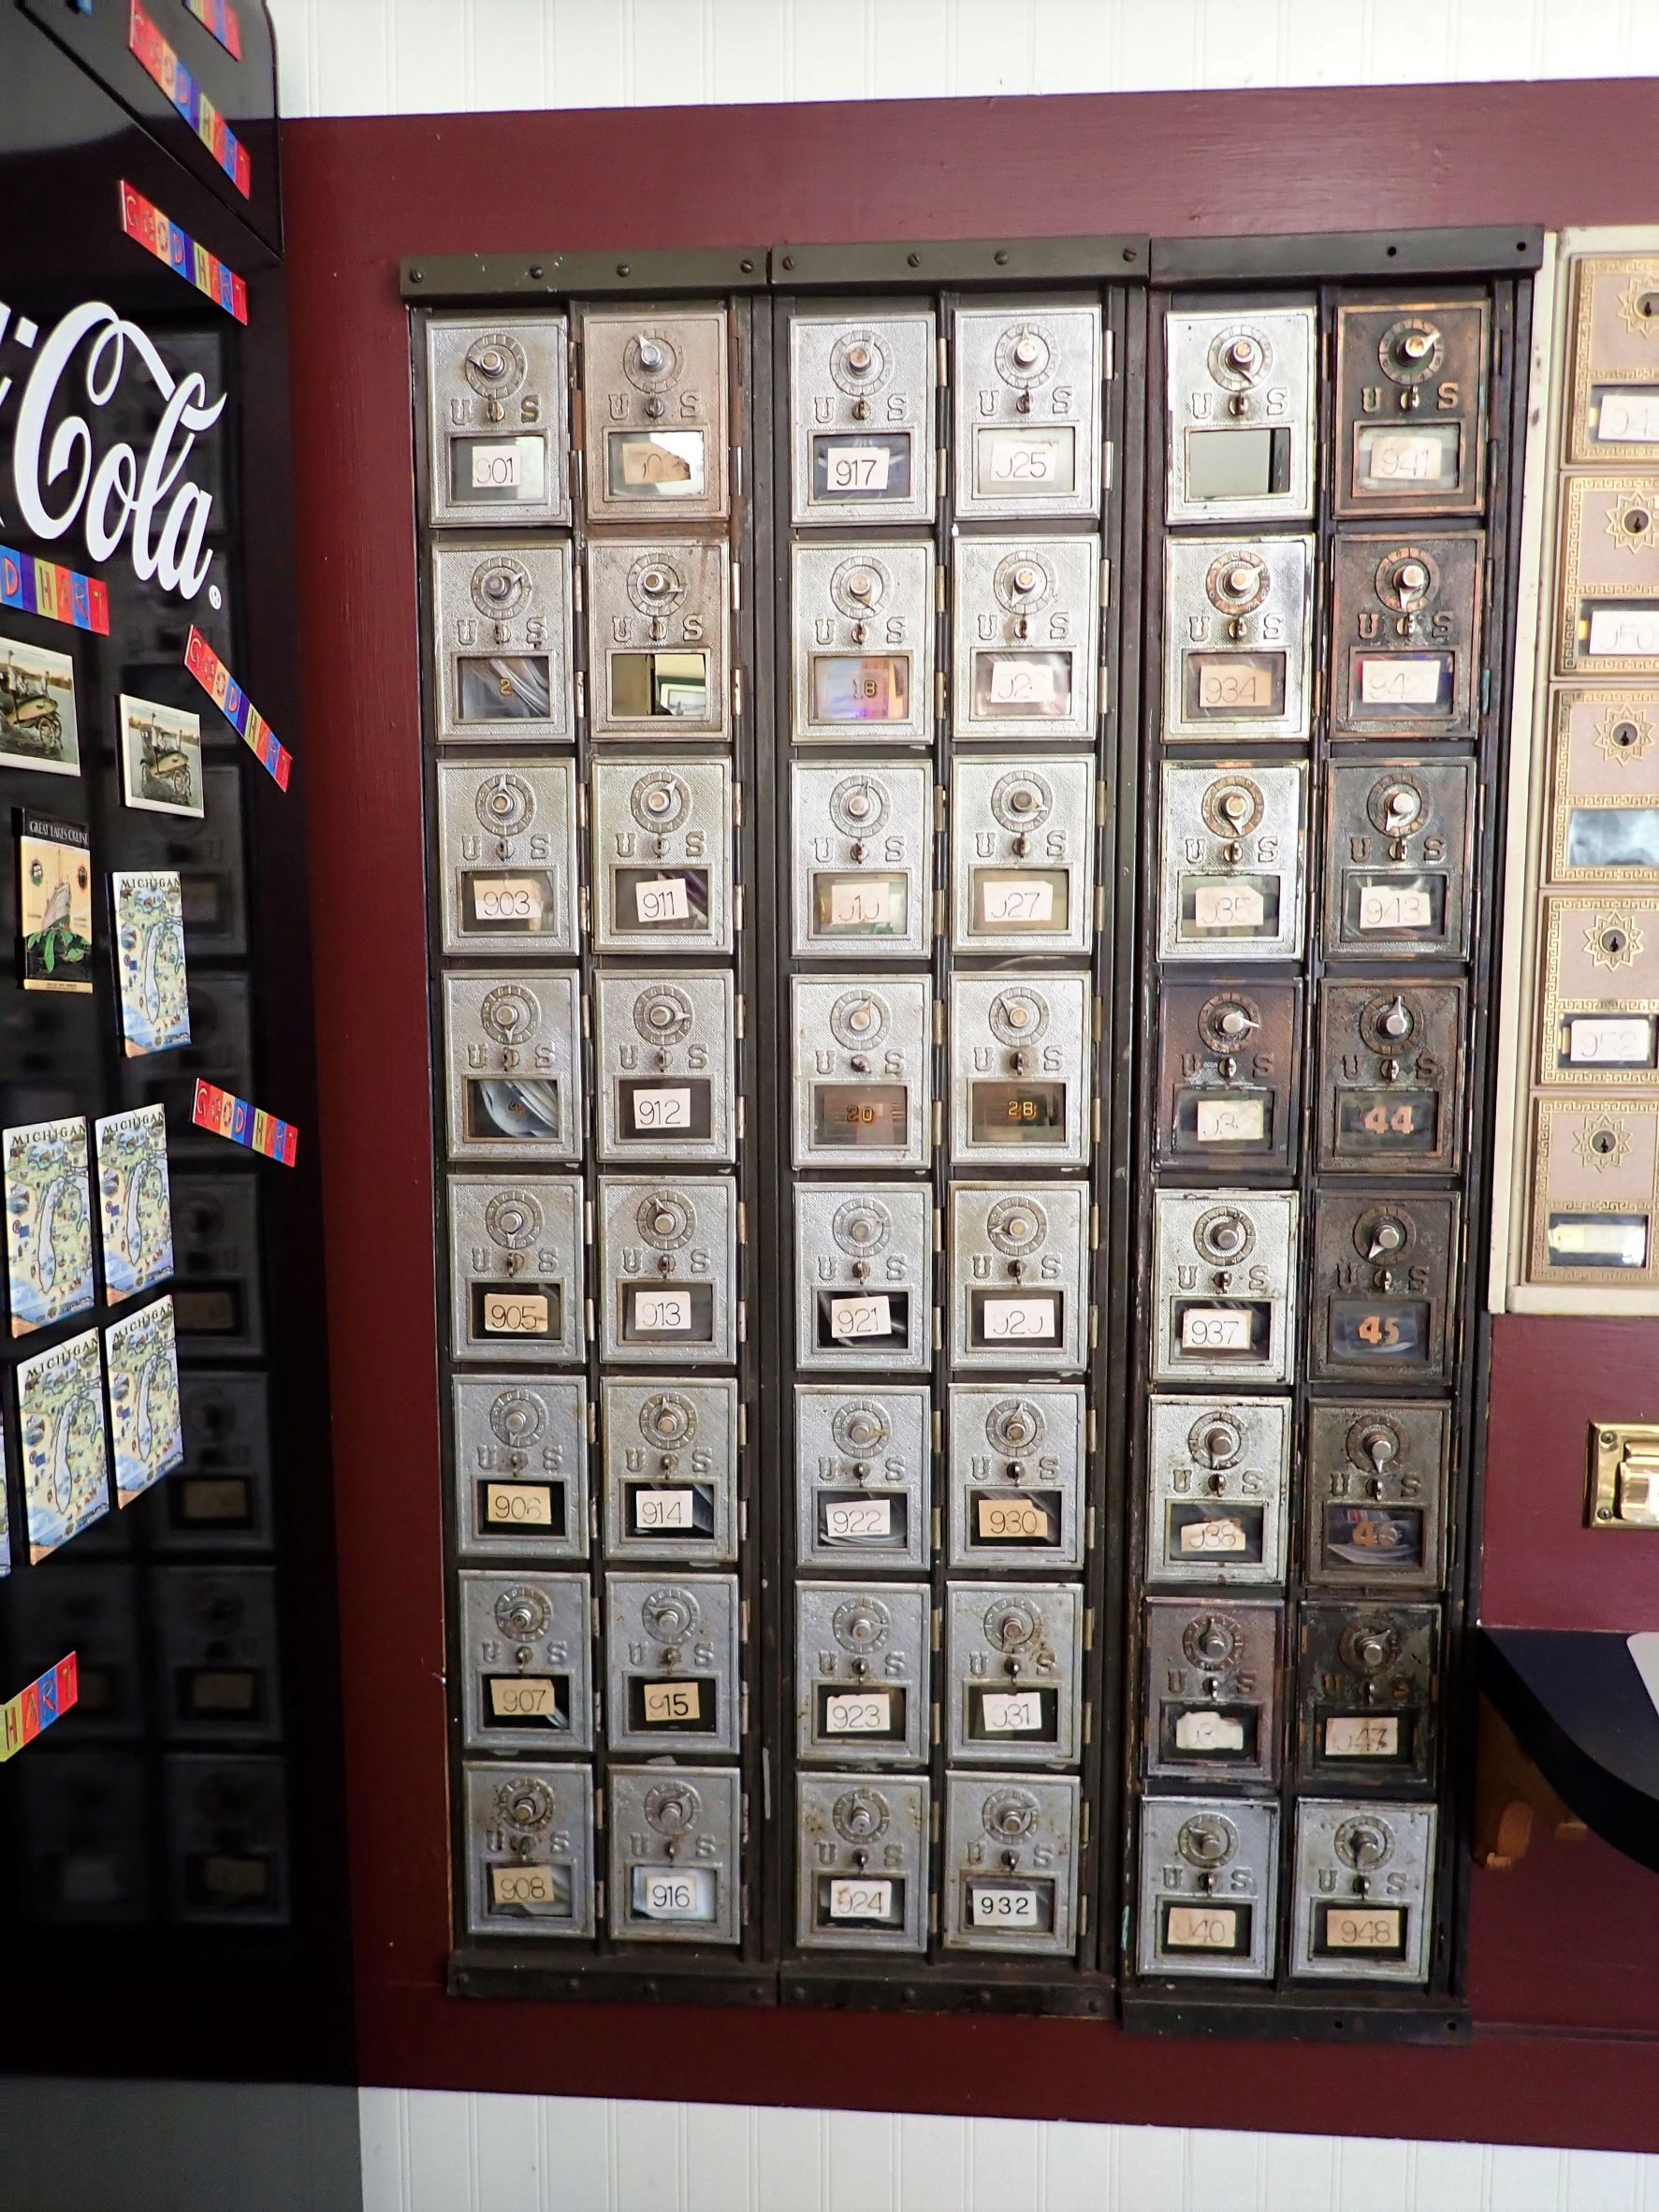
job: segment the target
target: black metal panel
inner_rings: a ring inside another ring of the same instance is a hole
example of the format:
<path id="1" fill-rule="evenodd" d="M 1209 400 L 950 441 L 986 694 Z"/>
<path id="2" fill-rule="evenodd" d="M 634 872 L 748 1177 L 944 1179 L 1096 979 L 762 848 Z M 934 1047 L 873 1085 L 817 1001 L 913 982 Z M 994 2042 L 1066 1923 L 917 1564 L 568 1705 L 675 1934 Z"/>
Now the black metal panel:
<path id="1" fill-rule="evenodd" d="M 0 1424 L 8 1469 L 12 1573 L 0 1585 L 0 1651 L 6 1695 L 79 1643 L 86 1664 L 81 1702 L 0 1771 L 0 1827 L 12 1914 L 6 1971 L 7 2059 L 27 2067 L 51 2047 L 95 2068 L 139 2048 L 153 2072 L 348 2078 L 351 2048 L 320 1182 L 305 857 L 306 743 L 298 726 L 284 274 L 247 211 L 184 167 L 81 66 L 80 36 L 125 31 L 125 9 L 50 16 L 70 51 L 16 9 L 0 10 L 0 190 L 39 220 L 11 223 L 0 245 L 0 540 L 102 583 L 109 600 L 108 634 L 0 606 L 0 641 L 68 656 L 79 713 L 80 773 L 0 766 L 0 1128 L 95 1118 L 144 1102 L 163 1107 L 172 1196 L 173 1267 L 149 1289 L 118 1304 L 109 1296 L 108 1248 L 93 1307 L 0 1342 Z M 19 1362 L 166 1294 L 174 1300 L 184 1415 L 184 1464 L 31 1565 L 17 1383 Z M 46 491 L 60 532 L 30 535 L 15 462 L 20 416 L 51 374 L 51 334 L 72 312 L 98 303 L 44 410 L 45 436 L 82 416 L 94 467 L 129 448 L 135 480 L 156 444 L 168 389 L 196 374 L 206 423 L 164 457 L 177 475 L 152 520 L 128 516 L 95 551 L 73 463 Z M 192 1042 L 136 1057 L 124 1051 L 110 875 L 140 868 L 181 876 Z M 85 994 L 36 993 L 19 987 L 19 815 L 27 809 L 88 830 L 93 939 Z M 124 695 L 199 717 L 204 813 L 154 811 L 173 793 L 123 774 L 120 701 Z M 248 1589 L 275 1588 L 275 1642 L 261 1640 L 253 1701 L 181 1695 L 179 1645 L 209 1623 L 199 1660 Z M 245 327 L 122 230 L 123 182 L 152 202 L 246 283 Z M 191 626 L 198 628 L 294 756 L 282 791 L 184 665 Z M 286 1168 L 193 1124 L 197 1073 L 295 1125 L 298 1157 Z M 192 484 L 209 502 L 202 578 L 172 581 L 150 558 L 173 499 Z M 269 119 L 269 49 L 262 7 L 243 7 L 249 71 Z M 175 44 L 208 36 L 178 7 L 157 8 Z M 101 341 L 110 386 L 91 389 L 90 349 Z"/>

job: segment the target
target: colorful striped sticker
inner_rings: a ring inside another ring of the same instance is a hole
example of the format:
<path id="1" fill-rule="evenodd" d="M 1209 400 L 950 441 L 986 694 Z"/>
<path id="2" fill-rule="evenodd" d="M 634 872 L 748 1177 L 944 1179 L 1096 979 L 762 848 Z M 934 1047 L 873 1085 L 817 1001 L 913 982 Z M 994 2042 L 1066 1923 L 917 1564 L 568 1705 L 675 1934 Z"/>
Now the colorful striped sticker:
<path id="1" fill-rule="evenodd" d="M 77 1652 L 71 1652 L 0 1709 L 0 1763 L 4 1763 L 70 1710 L 78 1700 L 78 1674 Z"/>
<path id="2" fill-rule="evenodd" d="M 0 545 L 0 605 L 19 609 L 107 636 L 109 627 L 108 596 L 104 584 L 56 564 Z"/>
<path id="3" fill-rule="evenodd" d="M 296 1163 L 298 1128 L 199 1078 L 196 1084 L 192 1119 L 199 1127 L 291 1168 Z"/>
<path id="4" fill-rule="evenodd" d="M 286 791 L 293 763 L 291 754 L 276 738 L 269 726 L 229 675 L 228 670 L 199 632 L 193 625 L 188 637 L 184 663 L 281 789 Z"/>
<path id="5" fill-rule="evenodd" d="M 121 184 L 123 231 L 243 325 L 248 323 L 246 286 L 242 279 L 194 240 L 124 180 Z"/>
<path id="6" fill-rule="evenodd" d="M 187 10 L 239 63 L 243 58 L 239 22 L 236 10 L 229 0 L 183 0 Z"/>
<path id="7" fill-rule="evenodd" d="M 248 151 L 232 131 L 156 25 L 151 21 L 139 0 L 130 0 L 129 46 L 132 52 L 244 197 L 250 196 L 251 165 Z"/>

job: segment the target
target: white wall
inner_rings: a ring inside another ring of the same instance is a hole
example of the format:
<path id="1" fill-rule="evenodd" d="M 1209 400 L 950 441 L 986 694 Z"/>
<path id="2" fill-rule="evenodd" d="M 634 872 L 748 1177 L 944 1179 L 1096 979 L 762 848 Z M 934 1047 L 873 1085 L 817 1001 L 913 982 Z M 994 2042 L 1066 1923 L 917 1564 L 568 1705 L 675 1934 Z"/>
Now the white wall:
<path id="1" fill-rule="evenodd" d="M 1659 2212 L 1659 2159 L 1579 2151 L 836 2112 L 374 2090 L 361 2093 L 365 2212 Z"/>
<path id="2" fill-rule="evenodd" d="M 1659 5 L 1652 0 L 269 0 L 279 34 L 283 109 L 291 116 L 805 100 L 1659 74 Z"/>

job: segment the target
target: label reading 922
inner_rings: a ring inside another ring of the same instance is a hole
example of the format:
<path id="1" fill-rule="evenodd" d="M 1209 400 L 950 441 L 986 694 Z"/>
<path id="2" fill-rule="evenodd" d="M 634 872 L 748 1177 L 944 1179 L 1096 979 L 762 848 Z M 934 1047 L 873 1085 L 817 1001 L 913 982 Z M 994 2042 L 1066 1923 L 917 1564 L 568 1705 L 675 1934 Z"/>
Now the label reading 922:
<path id="1" fill-rule="evenodd" d="M 892 1505 L 890 1499 L 870 1497 L 851 1501 L 834 1501 L 825 1507 L 825 1533 L 831 1539 L 875 1538 L 890 1536 L 892 1530 Z"/>

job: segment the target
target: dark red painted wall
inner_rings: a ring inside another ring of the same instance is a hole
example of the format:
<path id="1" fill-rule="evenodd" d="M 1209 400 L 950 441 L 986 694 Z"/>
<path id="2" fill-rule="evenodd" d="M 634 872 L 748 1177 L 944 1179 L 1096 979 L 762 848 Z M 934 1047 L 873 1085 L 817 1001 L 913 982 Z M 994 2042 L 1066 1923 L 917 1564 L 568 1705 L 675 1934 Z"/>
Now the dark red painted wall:
<path id="1" fill-rule="evenodd" d="M 1659 85 L 1650 81 L 681 110 L 306 122 L 285 127 L 320 1086 L 325 1153 L 358 2021 L 363 2078 L 373 2083 L 585 2093 L 627 2089 L 639 2050 L 666 2048 L 671 2024 L 651 2010 L 467 2003 L 442 1994 L 448 1929 L 439 1482 L 409 366 L 396 263 L 404 254 L 1130 232 L 1167 236 L 1491 224 L 1652 221 L 1659 208 Z M 681 2096 L 1189 2123 L 1199 2079 L 1208 2125 L 1398 2132 L 1659 2148 L 1651 2037 L 1659 2035 L 1659 1921 L 1652 1878 L 1590 1841 L 1540 1846 L 1515 1875 L 1475 1877 L 1470 1978 L 1482 2032 L 1472 2051 L 1232 2048 L 1224 2059 L 1080 2023 L 725 2013 L 675 2023 L 676 2090 Z M 1581 1532 L 1584 1429 L 1592 1416 L 1652 1414 L 1659 1392 L 1659 1324 L 1497 1323 L 1487 1514 L 1489 1617 L 1537 1624 L 1659 1625 L 1659 1583 L 1644 1547 Z"/>

